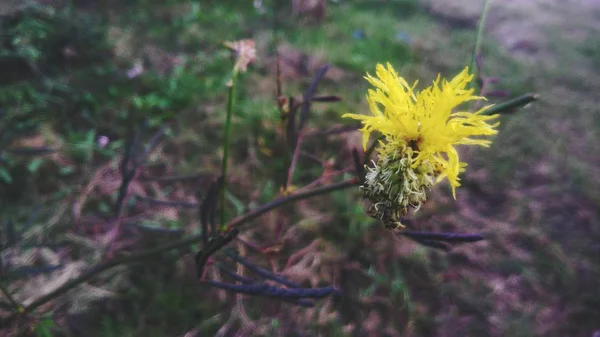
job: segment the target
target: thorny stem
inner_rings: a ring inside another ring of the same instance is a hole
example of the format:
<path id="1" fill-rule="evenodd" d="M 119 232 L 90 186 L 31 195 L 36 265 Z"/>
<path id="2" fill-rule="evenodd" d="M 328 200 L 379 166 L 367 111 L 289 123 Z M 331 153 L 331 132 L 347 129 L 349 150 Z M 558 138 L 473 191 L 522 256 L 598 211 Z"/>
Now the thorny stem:
<path id="1" fill-rule="evenodd" d="M 230 81 L 228 97 L 227 110 L 227 114 L 225 126 L 225 137 L 223 155 L 221 175 L 223 179 L 221 190 L 221 198 L 220 219 L 221 227 L 225 228 L 226 215 L 225 208 L 225 200 L 227 184 L 227 171 L 229 150 L 230 144 L 231 124 L 233 107 L 235 91 L 235 81 L 237 76 L 237 72 L 238 71 L 234 70 Z"/>
<path id="2" fill-rule="evenodd" d="M 168 251 L 182 248 L 191 245 L 200 241 L 202 237 L 202 233 L 188 237 L 155 248 L 125 257 L 116 259 L 98 265 L 59 287 L 52 292 L 41 297 L 10 316 L 0 320 L 0 324 L 12 321 L 20 315 L 26 315 L 46 303 L 68 292 L 77 286 L 91 279 L 95 276 L 105 271 L 120 265 L 130 264 L 142 260 L 164 253 Z M 358 179 L 353 178 L 348 180 L 320 187 L 279 198 L 232 220 L 225 227 L 230 230 L 255 219 L 272 210 L 296 201 L 354 186 L 359 183 Z"/>

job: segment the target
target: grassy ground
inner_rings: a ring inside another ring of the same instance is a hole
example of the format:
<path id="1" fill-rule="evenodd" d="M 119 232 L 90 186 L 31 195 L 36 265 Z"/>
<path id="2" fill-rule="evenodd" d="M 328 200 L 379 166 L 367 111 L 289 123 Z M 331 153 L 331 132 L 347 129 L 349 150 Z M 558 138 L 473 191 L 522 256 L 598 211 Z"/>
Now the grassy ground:
<path id="1" fill-rule="evenodd" d="M 484 41 L 484 74 L 503 79 L 496 87 L 516 96 L 528 92 L 538 92 L 542 100 L 516 114 L 503 117 L 500 132 L 491 148 L 462 151 L 471 164 L 454 201 L 445 185 L 434 191 L 430 201 L 414 220 L 414 228 L 432 231 L 483 232 L 486 242 L 456 247 L 447 253 L 396 238 L 364 214 L 357 189 L 337 192 L 265 215 L 243 228 L 242 237 L 268 250 L 259 252 L 240 244 L 231 245 L 254 261 L 282 272 L 306 286 L 335 284 L 343 290 L 340 300 L 324 299 L 312 310 L 270 300 L 238 297 L 196 284 L 188 256 L 167 255 L 113 274 L 112 295 L 77 314 L 65 315 L 79 294 L 39 322 L 56 322 L 51 335 L 129 336 L 182 336 L 192 330 L 200 336 L 217 334 L 303 335 L 476 336 L 590 336 L 600 328 L 594 319 L 600 317 L 599 216 L 598 97 L 599 44 L 592 36 L 584 43 L 553 37 L 552 62 L 518 62 L 492 40 Z M 25 126 L 30 119 L 40 122 L 40 132 L 14 140 L 19 145 L 59 147 L 58 154 L 32 159 L 10 156 L 1 168 L 0 205 L 2 220 L 25 224 L 34 209 L 40 209 L 28 229 L 46 228 L 32 236 L 37 239 L 73 240 L 69 233 L 100 242 L 107 234 L 101 224 L 110 215 L 119 181 L 118 166 L 124 145 L 142 122 L 146 122 L 145 142 L 162 123 L 167 123 L 166 135 L 150 157 L 148 174 L 163 175 L 185 174 L 216 175 L 220 170 L 228 77 L 233 63 L 222 41 L 255 38 L 259 60 L 240 79 L 234 117 L 229 204 L 230 218 L 278 196 L 285 162 L 281 142 L 280 119 L 275 100 L 275 47 L 283 56 L 283 94 L 299 97 L 325 62 L 332 65 L 317 92 L 344 97 L 342 103 L 314 105 L 307 128 L 314 130 L 348 123 L 339 118 L 345 112 L 366 112 L 364 73 L 380 62 L 391 62 L 409 79 L 429 84 L 439 72 L 450 77 L 470 61 L 474 30 L 454 27 L 427 14 L 416 1 L 330 1 L 328 17 L 319 25 L 309 17 L 293 18 L 288 3 L 279 7 L 275 26 L 270 3 L 265 1 L 266 15 L 255 10 L 251 1 L 162 1 L 140 0 L 93 2 L 52 10 L 44 6 L 14 13 L 3 19 L 0 97 L 4 111 L 24 115 L 12 129 Z M 352 167 L 351 149 L 360 146 L 360 136 L 353 133 L 308 139 L 303 148 L 318 160 L 300 162 L 293 185 L 301 187 L 320 177 L 328 163 L 334 171 Z M 183 229 L 187 235 L 200 231 L 194 210 L 149 207 L 139 204 L 126 209 L 144 225 Z M 195 202 L 195 191 L 207 189 L 207 179 L 173 183 L 137 181 L 132 187 L 136 194 L 161 199 Z M 98 261 L 94 244 L 77 242 L 71 246 L 69 259 L 84 256 L 87 263 Z M 168 239 L 141 234 L 132 249 L 146 248 Z M 283 268 L 291 255 L 307 247 L 305 256 L 291 268 Z M 142 75 L 128 79 L 127 71 L 137 64 L 144 66 Z M 99 151 L 95 142 L 101 134 L 111 140 L 107 147 Z M 108 276 L 91 284 L 108 284 Z"/>

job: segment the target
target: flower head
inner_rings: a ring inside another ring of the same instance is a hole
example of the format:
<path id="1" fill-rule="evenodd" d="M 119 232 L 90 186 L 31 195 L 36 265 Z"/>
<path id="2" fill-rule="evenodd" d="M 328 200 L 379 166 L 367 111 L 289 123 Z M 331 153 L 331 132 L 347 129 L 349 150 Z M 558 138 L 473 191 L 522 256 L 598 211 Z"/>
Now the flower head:
<path id="1" fill-rule="evenodd" d="M 247 68 L 249 64 L 255 61 L 256 57 L 256 52 L 255 41 L 251 39 L 243 39 L 245 40 L 233 41 L 225 41 L 223 45 L 235 52 L 236 58 L 236 62 L 234 67 L 234 71 L 243 73 L 247 71 Z"/>
<path id="2" fill-rule="evenodd" d="M 474 89 L 467 88 L 473 77 L 466 68 L 450 81 L 438 77 L 431 86 L 419 92 L 415 92 L 416 82 L 412 87 L 397 73 L 389 63 L 385 67 L 379 63 L 376 68 L 376 77 L 367 74 L 366 80 L 375 87 L 369 90 L 367 98 L 372 115 L 346 114 L 342 116 L 362 121 L 363 145 L 365 149 L 372 132 L 378 131 L 383 137 L 379 142 L 378 159 L 367 175 L 364 187 L 366 196 L 373 201 L 372 212 L 384 221 L 388 218 L 396 221 L 399 215 L 406 213 L 408 206 L 419 207 L 426 198 L 425 189 L 445 179 L 449 181 L 454 196 L 456 187 L 460 186 L 458 175 L 466 168 L 466 163 L 460 162 L 455 146 L 463 144 L 489 146 L 490 140 L 476 138 L 472 136 L 489 136 L 498 132 L 494 129 L 499 123 L 491 124 L 486 123 L 498 117 L 484 114 L 492 105 L 486 106 L 475 112 L 453 111 L 464 102 L 486 98 L 474 95 Z"/>

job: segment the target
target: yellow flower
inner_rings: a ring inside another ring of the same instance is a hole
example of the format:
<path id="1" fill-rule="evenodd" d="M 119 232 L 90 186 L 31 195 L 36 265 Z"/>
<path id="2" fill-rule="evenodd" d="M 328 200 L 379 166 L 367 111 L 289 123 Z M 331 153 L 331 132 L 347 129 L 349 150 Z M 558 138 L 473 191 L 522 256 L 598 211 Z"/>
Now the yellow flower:
<path id="1" fill-rule="evenodd" d="M 363 145 L 365 149 L 370 135 L 375 130 L 385 135 L 386 151 L 392 151 L 402 146 L 411 147 L 416 155 L 412 164 L 414 168 L 423 165 L 433 165 L 437 174 L 436 183 L 447 177 L 454 192 L 455 188 L 460 186 L 458 174 L 463 171 L 466 164 L 459 161 L 454 145 L 463 144 L 489 146 L 490 140 L 469 138 L 473 136 L 490 135 L 498 133 L 494 129 L 499 123 L 488 125 L 487 121 L 494 119 L 499 115 L 488 116 L 483 114 L 491 105 L 482 108 L 476 112 L 453 112 L 454 108 L 465 102 L 486 98 L 473 95 L 474 89 L 466 89 L 473 77 L 467 67 L 449 82 L 438 77 L 431 86 L 418 93 L 413 93 L 417 83 L 411 87 L 395 71 L 388 62 L 387 68 L 380 64 L 376 68 L 377 78 L 367 75 L 366 79 L 377 89 L 369 90 L 367 98 L 373 116 L 346 114 L 342 116 L 362 120 Z"/>
<path id="2" fill-rule="evenodd" d="M 455 196 L 455 188 L 460 186 L 458 175 L 467 165 L 460 161 L 455 146 L 463 144 L 489 146 L 490 140 L 476 138 L 472 136 L 489 136 L 498 132 L 494 129 L 499 123 L 489 125 L 488 121 L 495 119 L 497 115 L 488 116 L 483 113 L 492 106 L 486 106 L 475 112 L 453 110 L 465 102 L 486 98 L 474 95 L 474 89 L 467 88 L 473 77 L 466 68 L 450 81 L 438 77 L 431 86 L 419 92 L 415 92 L 416 82 L 412 87 L 397 73 L 389 63 L 385 67 L 379 63 L 376 68 L 376 78 L 367 73 L 366 80 L 375 87 L 369 90 L 367 98 L 372 115 L 346 114 L 342 116 L 362 121 L 363 145 L 365 149 L 371 134 L 376 131 L 382 134 L 383 138 L 379 143 L 378 160 L 367 176 L 364 188 L 367 195 L 374 203 L 374 211 L 380 219 L 397 221 L 398 216 L 406 212 L 408 206 L 418 208 L 425 199 L 425 189 L 447 178 Z M 385 204 L 386 210 L 382 212 L 380 208 Z M 395 175 L 397 179 L 389 181 Z"/>

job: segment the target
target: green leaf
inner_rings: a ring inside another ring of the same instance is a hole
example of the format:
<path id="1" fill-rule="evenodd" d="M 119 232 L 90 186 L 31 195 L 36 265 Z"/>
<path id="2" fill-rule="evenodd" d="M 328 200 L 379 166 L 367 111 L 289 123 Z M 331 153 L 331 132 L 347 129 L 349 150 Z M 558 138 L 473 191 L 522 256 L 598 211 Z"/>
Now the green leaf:
<path id="1" fill-rule="evenodd" d="M 53 335 L 51 330 L 55 327 L 54 321 L 50 318 L 46 318 L 41 320 L 36 325 L 34 329 L 36 336 L 41 337 L 52 337 Z"/>
<path id="2" fill-rule="evenodd" d="M 7 183 L 9 184 L 13 181 L 11 176 L 9 172 L 4 168 L 0 168 L 0 179 L 1 179 Z"/>
<path id="3" fill-rule="evenodd" d="M 68 175 L 74 172 L 74 170 L 73 166 L 62 166 L 64 167 L 60 167 L 59 171 L 60 175 Z"/>
<path id="4" fill-rule="evenodd" d="M 44 162 L 43 159 L 39 158 L 36 158 L 32 160 L 27 164 L 27 169 L 30 173 L 34 173 L 37 172 L 40 167 L 43 163 Z"/>
<path id="5" fill-rule="evenodd" d="M 226 191 L 226 196 L 229 202 L 231 202 L 234 206 L 236 210 L 237 215 L 240 216 L 244 213 L 246 207 L 244 205 L 242 201 L 238 199 L 238 198 L 228 191 Z"/>
<path id="6" fill-rule="evenodd" d="M 507 101 L 493 106 L 487 110 L 481 113 L 485 115 L 490 115 L 508 113 L 514 112 L 518 109 L 538 99 L 538 95 L 530 93 Z"/>

